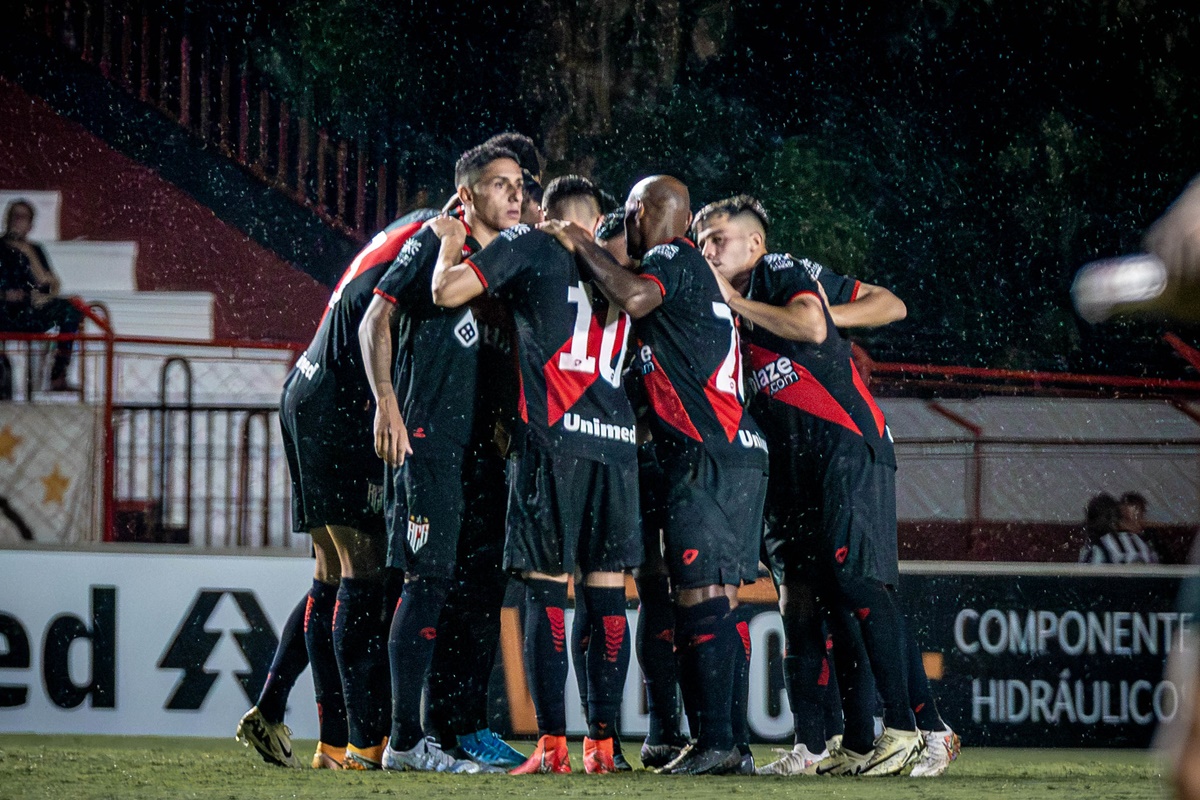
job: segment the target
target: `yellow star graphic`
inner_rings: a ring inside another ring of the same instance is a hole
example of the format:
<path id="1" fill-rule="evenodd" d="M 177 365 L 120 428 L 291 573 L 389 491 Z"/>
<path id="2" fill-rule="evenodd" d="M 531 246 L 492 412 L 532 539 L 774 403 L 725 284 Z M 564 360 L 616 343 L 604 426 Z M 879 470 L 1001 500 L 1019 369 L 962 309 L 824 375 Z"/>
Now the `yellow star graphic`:
<path id="1" fill-rule="evenodd" d="M 12 430 L 10 425 L 5 425 L 0 431 L 0 457 L 9 461 L 15 461 L 13 454 L 15 450 L 24 439 L 15 435 Z"/>
<path id="2" fill-rule="evenodd" d="M 44 486 L 45 492 L 42 504 L 53 502 L 62 505 L 64 501 L 66 492 L 70 484 L 70 479 L 61 474 L 57 462 L 52 472 L 40 479 Z"/>

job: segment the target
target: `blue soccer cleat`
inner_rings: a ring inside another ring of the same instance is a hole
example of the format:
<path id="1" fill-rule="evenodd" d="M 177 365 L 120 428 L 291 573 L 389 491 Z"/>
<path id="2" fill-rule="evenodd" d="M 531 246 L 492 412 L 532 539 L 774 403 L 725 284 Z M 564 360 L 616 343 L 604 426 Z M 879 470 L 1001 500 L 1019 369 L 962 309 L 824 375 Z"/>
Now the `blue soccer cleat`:
<path id="1" fill-rule="evenodd" d="M 508 744 L 488 727 L 474 733 L 458 737 L 458 749 L 472 760 L 486 765 L 508 769 L 525 763 L 526 757 Z"/>

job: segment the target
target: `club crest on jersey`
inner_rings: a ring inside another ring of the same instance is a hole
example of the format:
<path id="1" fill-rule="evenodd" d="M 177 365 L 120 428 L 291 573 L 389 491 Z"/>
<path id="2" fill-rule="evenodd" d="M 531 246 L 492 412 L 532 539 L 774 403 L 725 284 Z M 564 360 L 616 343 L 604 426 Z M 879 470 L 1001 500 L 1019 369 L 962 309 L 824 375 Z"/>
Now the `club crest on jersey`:
<path id="1" fill-rule="evenodd" d="M 480 337 L 479 328 L 472 312 L 468 309 L 464 315 L 459 319 L 454 328 L 454 334 L 459 343 L 464 347 L 468 348 L 476 344 Z"/>
<path id="2" fill-rule="evenodd" d="M 500 232 L 500 237 L 510 242 L 516 238 L 532 230 L 528 224 L 520 223 Z"/>
<path id="3" fill-rule="evenodd" d="M 787 386 L 799 380 L 799 376 L 795 372 L 791 360 L 781 355 L 777 360 L 767 363 L 762 368 L 754 370 L 754 378 L 756 386 L 761 390 L 765 390 L 772 395 L 776 394 Z"/>
<path id="4" fill-rule="evenodd" d="M 430 528 L 430 523 L 427 517 L 420 516 L 410 516 L 408 520 L 407 533 L 407 541 L 413 553 L 418 551 L 428 541 Z"/>
<path id="5" fill-rule="evenodd" d="M 678 254 L 679 250 L 678 246 L 671 244 L 661 244 L 648 251 L 645 258 L 649 258 L 652 256 L 659 256 L 666 260 L 671 260 Z"/>

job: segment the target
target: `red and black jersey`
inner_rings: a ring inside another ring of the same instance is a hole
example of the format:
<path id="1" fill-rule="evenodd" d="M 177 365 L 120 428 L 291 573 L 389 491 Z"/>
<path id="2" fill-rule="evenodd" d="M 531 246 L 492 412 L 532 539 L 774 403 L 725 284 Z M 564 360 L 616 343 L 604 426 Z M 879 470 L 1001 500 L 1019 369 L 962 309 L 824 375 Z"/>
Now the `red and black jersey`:
<path id="1" fill-rule="evenodd" d="M 439 237 L 427 226 L 410 238 L 374 289 L 375 293 L 396 306 L 394 344 L 393 384 L 410 438 L 421 440 L 426 447 L 464 448 L 468 442 L 473 428 L 480 329 L 471 308 L 446 309 L 433 304 L 431 284 L 440 246 Z M 480 248 L 469 235 L 462 255 L 469 255 Z"/>
<path id="2" fill-rule="evenodd" d="M 519 420 L 534 440 L 557 452 L 607 463 L 633 460 L 637 454 L 634 416 L 621 379 L 631 324 L 629 316 L 607 302 L 605 296 L 582 279 L 574 258 L 554 237 L 525 225 L 518 225 L 502 232 L 491 244 L 466 262 L 474 269 L 488 293 L 507 302 L 513 313 L 517 333 L 521 381 Z"/>
<path id="3" fill-rule="evenodd" d="M 331 296 L 314 337 L 295 365 L 287 379 L 302 396 L 330 391 L 333 407 L 349 412 L 368 409 L 371 395 L 365 372 L 358 336 L 358 327 L 373 297 L 374 288 L 407 241 L 421 228 L 421 222 L 402 225 L 392 225 L 376 234 L 366 246 L 357 254 L 339 280 Z"/>
<path id="4" fill-rule="evenodd" d="M 743 407 L 741 347 L 738 328 L 732 311 L 724 301 L 710 267 L 689 239 L 679 238 L 651 249 L 643 258 L 640 277 L 655 283 L 663 296 L 662 304 L 634 324 L 639 343 L 638 361 L 644 387 L 652 412 L 652 431 L 659 444 L 701 445 L 715 456 L 767 466 L 767 445 L 758 427 Z"/>
<path id="5" fill-rule="evenodd" d="M 772 428 L 761 415 L 776 413 L 780 408 L 777 404 L 796 409 L 822 422 L 858 436 L 870 447 L 876 461 L 895 465 L 894 448 L 884 415 L 862 380 L 852 360 L 850 342 L 837 334 L 828 309 L 824 307 L 828 335 L 822 344 L 798 342 L 775 335 L 761 326 L 747 326 L 746 337 L 758 396 L 752 407 L 765 428 Z M 784 254 L 768 254 L 754 267 L 746 295 L 748 299 L 784 307 L 801 294 L 820 295 L 812 271 L 802 260 Z"/>

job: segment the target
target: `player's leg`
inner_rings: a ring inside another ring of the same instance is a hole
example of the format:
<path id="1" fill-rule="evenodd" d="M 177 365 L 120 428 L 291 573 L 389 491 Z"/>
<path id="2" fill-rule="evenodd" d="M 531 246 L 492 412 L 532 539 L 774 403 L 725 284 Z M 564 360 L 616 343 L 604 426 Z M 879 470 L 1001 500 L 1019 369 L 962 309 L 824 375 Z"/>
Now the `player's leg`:
<path id="1" fill-rule="evenodd" d="M 367 535 L 353 528 L 330 525 L 328 529 L 338 553 L 343 575 L 337 594 L 332 629 L 333 644 L 342 683 L 348 726 L 347 769 L 377 769 L 381 768 L 386 712 L 383 702 L 387 695 L 387 657 L 384 631 L 383 538 Z"/>
<path id="2" fill-rule="evenodd" d="M 960 738 L 941 717 L 924 666 L 921 648 L 914 634 L 911 622 L 904 619 L 910 697 L 917 726 L 925 745 L 925 751 L 913 768 L 911 775 L 915 777 L 935 777 L 942 774 L 958 756 L 961 746 Z"/>
<path id="3" fill-rule="evenodd" d="M 578 571 L 575 575 L 574 610 L 570 639 L 570 661 L 574 667 L 578 691 L 584 716 L 586 719 L 588 704 L 587 657 L 591 631 L 591 624 L 588 611 L 587 594 L 584 590 L 583 577 Z"/>
<path id="4" fill-rule="evenodd" d="M 319 722 L 319 742 L 312 762 L 314 768 L 342 768 L 348 736 L 345 702 L 333 641 L 333 618 L 340 578 L 340 559 L 331 537 L 326 529 L 313 529 L 312 534 L 317 562 L 313 584 L 310 590 L 304 620 L 304 640 L 312 670 Z"/>

